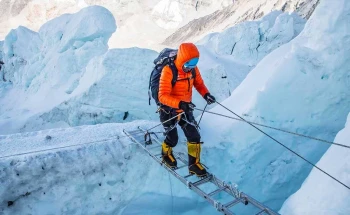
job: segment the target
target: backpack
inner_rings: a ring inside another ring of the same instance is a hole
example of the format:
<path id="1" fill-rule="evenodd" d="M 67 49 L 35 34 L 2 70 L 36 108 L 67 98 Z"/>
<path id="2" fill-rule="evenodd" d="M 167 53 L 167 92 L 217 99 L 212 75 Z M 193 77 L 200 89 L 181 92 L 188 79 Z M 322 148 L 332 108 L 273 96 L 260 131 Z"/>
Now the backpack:
<path id="1" fill-rule="evenodd" d="M 173 75 L 172 82 L 171 80 L 172 87 L 174 87 L 177 81 L 178 73 L 178 71 L 174 63 L 177 54 L 177 50 L 168 48 L 166 48 L 161 51 L 159 55 L 154 61 L 155 66 L 150 76 L 149 83 L 149 92 L 148 90 L 149 98 L 149 106 L 151 103 L 151 97 L 154 99 L 157 105 L 161 105 L 158 98 L 159 88 L 159 83 L 162 71 L 165 66 L 168 65 L 172 71 Z M 194 69 L 191 70 L 192 74 L 192 77 L 195 78 L 196 73 Z"/>

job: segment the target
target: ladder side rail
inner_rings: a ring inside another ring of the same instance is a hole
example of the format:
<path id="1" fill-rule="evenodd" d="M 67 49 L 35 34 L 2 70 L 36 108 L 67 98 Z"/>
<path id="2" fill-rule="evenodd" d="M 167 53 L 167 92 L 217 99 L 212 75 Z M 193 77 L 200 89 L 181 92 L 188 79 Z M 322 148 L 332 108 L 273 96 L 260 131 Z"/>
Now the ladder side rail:
<path id="1" fill-rule="evenodd" d="M 193 183 L 188 181 L 171 169 L 165 165 L 162 165 L 162 163 L 160 159 L 159 159 L 155 156 L 142 144 L 138 141 L 131 135 L 127 132 L 128 131 L 123 130 L 124 133 L 132 139 L 132 141 L 133 141 L 139 145 L 156 161 L 160 164 L 169 172 L 177 178 L 183 183 L 190 189 L 197 193 L 199 195 L 206 199 L 209 203 L 217 209 L 217 210 L 225 212 L 226 215 L 234 215 L 234 213 L 227 208 L 222 206 L 221 204 L 213 199 L 207 194 L 199 188 L 194 184 Z"/>
<path id="2" fill-rule="evenodd" d="M 275 212 L 271 209 L 258 201 L 252 197 L 240 191 L 236 188 L 231 186 L 228 186 L 226 183 L 215 177 L 215 175 L 212 175 L 212 177 L 211 182 L 220 188 L 224 188 L 224 191 L 228 194 L 239 200 L 243 203 L 244 203 L 243 199 L 247 200 L 249 202 L 256 207 L 262 210 L 264 210 L 270 215 L 280 215 L 279 213 Z M 145 132 L 147 131 L 139 126 L 138 125 L 138 129 L 141 131 Z M 156 138 L 151 138 L 154 140 L 159 144 L 161 144 L 161 142 Z M 175 153 L 183 160 L 180 161 L 185 160 L 179 153 Z M 186 179 L 182 179 L 186 181 L 184 182 L 180 180 L 188 186 L 186 183 L 187 181 Z M 174 171 L 170 169 L 171 171 L 169 172 L 174 172 Z M 143 145 L 139 143 L 141 146 Z"/>
<path id="3" fill-rule="evenodd" d="M 240 202 L 246 205 L 246 201 L 251 203 L 254 206 L 259 209 L 264 210 L 270 215 L 280 215 L 280 214 L 275 212 L 263 204 L 259 202 L 253 198 L 246 194 L 240 191 L 235 187 L 230 186 L 228 185 L 223 181 L 219 179 L 214 175 L 212 174 L 211 180 L 210 181 L 219 188 L 226 192 L 229 195 L 233 197 Z"/>

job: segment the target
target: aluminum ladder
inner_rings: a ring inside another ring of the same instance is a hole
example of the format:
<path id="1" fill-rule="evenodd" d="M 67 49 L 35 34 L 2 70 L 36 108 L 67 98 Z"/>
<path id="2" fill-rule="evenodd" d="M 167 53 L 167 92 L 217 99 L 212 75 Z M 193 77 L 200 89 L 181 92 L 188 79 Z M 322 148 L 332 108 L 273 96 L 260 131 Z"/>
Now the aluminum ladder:
<path id="1" fill-rule="evenodd" d="M 144 136 L 140 136 L 140 133 L 146 135 L 147 131 L 138 126 L 137 130 L 130 131 L 122 130 L 131 140 L 137 144 L 142 148 L 158 163 L 190 189 L 202 197 L 210 203 L 218 211 L 226 215 L 234 215 L 235 213 L 229 209 L 236 205 L 241 204 L 247 205 L 250 204 L 260 211 L 255 215 L 269 214 L 267 215 L 281 215 L 243 192 L 239 191 L 236 185 L 229 184 L 219 179 L 214 175 L 208 172 L 208 176 L 201 178 L 194 182 L 187 180 L 191 177 L 197 177 L 191 174 L 189 175 L 181 176 L 177 171 L 188 166 L 187 156 L 183 153 L 180 153 L 173 151 L 175 158 L 184 164 L 175 169 L 170 168 L 163 163 L 161 159 L 161 154 L 159 154 L 161 143 L 156 136 L 152 136 L 152 132 L 148 136 L 151 141 L 146 144 L 145 141 Z M 232 200 L 224 204 L 214 198 L 213 196 L 221 192 L 226 192 L 232 199 Z M 207 183 L 211 183 L 217 188 L 209 193 L 207 193 L 198 186 L 202 185 Z M 158 149 L 158 154 L 150 152 L 154 149 Z M 154 141 L 156 144 L 156 146 L 153 145 Z"/>

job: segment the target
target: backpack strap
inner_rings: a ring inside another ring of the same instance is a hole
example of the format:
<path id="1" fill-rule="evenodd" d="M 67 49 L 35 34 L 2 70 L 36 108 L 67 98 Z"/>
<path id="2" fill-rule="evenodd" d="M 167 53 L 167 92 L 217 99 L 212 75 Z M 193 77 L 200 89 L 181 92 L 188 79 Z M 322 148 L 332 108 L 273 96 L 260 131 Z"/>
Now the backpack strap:
<path id="1" fill-rule="evenodd" d="M 195 69 L 191 69 L 192 74 L 192 78 L 195 79 L 196 75 L 196 70 Z"/>
<path id="2" fill-rule="evenodd" d="M 175 65 L 176 64 L 169 64 L 170 69 L 171 68 L 173 75 L 172 81 L 171 84 L 172 82 L 172 87 L 174 87 L 177 81 L 178 71 Z M 191 79 L 195 79 L 196 75 L 196 73 L 195 69 L 191 69 L 192 77 Z M 180 81 L 183 80 L 188 80 L 186 79 L 180 79 Z"/>
<path id="3" fill-rule="evenodd" d="M 173 60 L 169 60 L 169 64 L 168 64 L 172 72 L 173 77 L 172 78 L 172 82 L 171 80 L 172 87 L 174 87 L 176 83 L 178 75 L 178 71 L 175 65 Z"/>
<path id="4" fill-rule="evenodd" d="M 148 95 L 149 97 L 149 105 L 151 105 L 151 83 L 152 77 L 154 70 L 153 70 L 150 76 L 149 81 Z"/>

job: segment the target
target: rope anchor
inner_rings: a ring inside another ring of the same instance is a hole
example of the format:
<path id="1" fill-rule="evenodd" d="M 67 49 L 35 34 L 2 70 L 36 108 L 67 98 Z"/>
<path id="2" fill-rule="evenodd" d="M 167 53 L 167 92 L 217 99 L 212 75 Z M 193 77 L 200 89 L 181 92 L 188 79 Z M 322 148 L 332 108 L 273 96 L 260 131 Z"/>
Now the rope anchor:
<path id="1" fill-rule="evenodd" d="M 158 140 L 158 137 L 155 132 L 149 132 L 147 131 L 144 136 L 145 146 L 150 145 L 152 145 L 152 141 L 151 134 L 155 135 L 157 138 Z"/>

